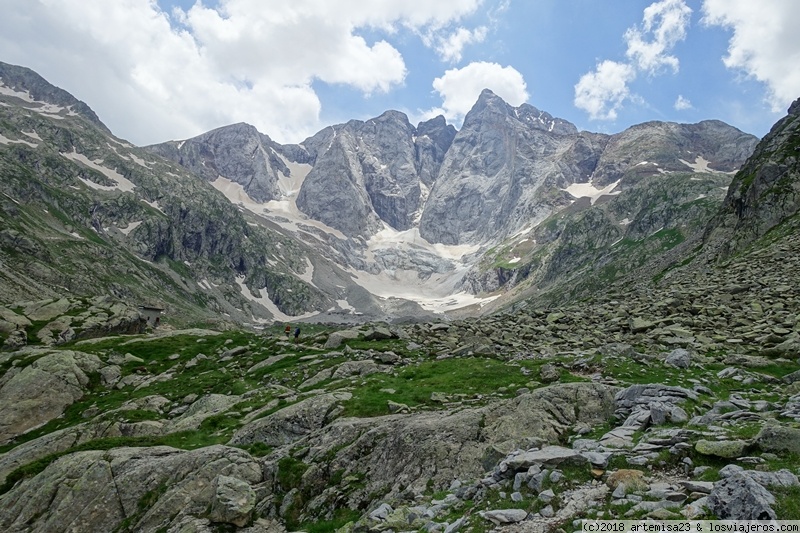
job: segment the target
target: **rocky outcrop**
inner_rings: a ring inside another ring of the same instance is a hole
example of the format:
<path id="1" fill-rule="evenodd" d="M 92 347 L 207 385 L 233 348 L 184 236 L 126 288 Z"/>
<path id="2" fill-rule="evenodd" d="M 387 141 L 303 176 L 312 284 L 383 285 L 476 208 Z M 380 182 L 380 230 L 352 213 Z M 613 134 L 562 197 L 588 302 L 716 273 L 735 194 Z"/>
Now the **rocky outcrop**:
<path id="1" fill-rule="evenodd" d="M 327 487 L 331 476 L 363 480 L 364 488 L 348 492 L 347 505 L 356 506 L 368 503 L 370 494 L 380 493 L 389 498 L 400 496 L 404 491 L 423 492 L 428 486 L 445 487 L 454 479 L 467 479 L 477 477 L 511 451 L 521 446 L 528 447 L 531 443 L 554 442 L 575 424 L 601 424 L 612 415 L 616 388 L 597 384 L 576 383 L 554 385 L 517 398 L 478 409 L 464 409 L 454 412 L 422 412 L 409 415 L 391 415 L 365 419 L 351 418 L 337 419 L 293 442 L 294 449 L 306 449 L 308 454 L 300 457 L 307 467 L 297 488 L 301 493 L 316 495 L 304 502 L 305 516 L 309 518 L 331 509 L 334 502 L 342 502 L 342 487 Z M 280 458 L 285 456 L 282 450 L 272 456 L 266 470 L 274 470 L 275 479 L 281 479 Z M 262 433 L 247 442 L 272 442 L 273 431 Z M 243 434 L 255 436 L 255 432 L 243 428 Z M 242 442 L 242 437 L 234 437 L 234 442 Z"/>
<path id="2" fill-rule="evenodd" d="M 790 106 L 787 116 L 780 120 L 760 142 L 752 155 L 735 176 L 720 211 L 707 227 L 705 238 L 708 247 L 722 259 L 742 251 L 749 245 L 783 222 L 793 217 L 800 209 L 800 171 L 796 149 L 798 132 L 800 128 L 800 99 Z"/>
<path id="3" fill-rule="evenodd" d="M 50 353 L 44 353 L 30 365 L 18 370 L 9 380 L 7 375 L 0 389 L 0 443 L 4 443 L 63 414 L 64 410 L 74 402 L 82 397 L 90 381 L 89 375 L 98 371 L 103 364 L 95 355 L 72 351 L 61 351 Z"/>
<path id="4" fill-rule="evenodd" d="M 32 522 L 37 523 L 32 531 L 112 531 L 125 522 L 132 530 L 150 531 L 178 523 L 187 516 L 209 519 L 214 522 L 243 526 L 251 520 L 255 499 L 255 489 L 263 478 L 258 463 L 244 451 L 222 446 L 214 446 L 188 452 L 166 447 L 142 448 L 119 448 L 108 451 L 79 452 L 60 458 L 35 477 L 22 482 L 0 498 L 0 526 L 6 531 L 20 531 Z"/>
<path id="5" fill-rule="evenodd" d="M 251 444 L 257 442 L 272 446 L 280 446 L 292 443 L 331 422 L 342 410 L 336 406 L 341 402 L 351 398 L 351 393 L 332 393 L 313 396 L 290 406 L 284 408 L 262 419 L 257 420 L 247 425 L 235 433 L 229 444 L 234 445 Z"/>

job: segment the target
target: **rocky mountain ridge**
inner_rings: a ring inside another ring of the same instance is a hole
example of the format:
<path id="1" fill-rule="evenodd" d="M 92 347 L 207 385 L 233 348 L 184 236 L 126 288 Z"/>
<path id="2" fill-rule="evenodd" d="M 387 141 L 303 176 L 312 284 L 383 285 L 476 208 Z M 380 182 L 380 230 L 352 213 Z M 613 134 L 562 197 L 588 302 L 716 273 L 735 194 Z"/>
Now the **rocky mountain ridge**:
<path id="1" fill-rule="evenodd" d="M 679 241 L 690 240 L 714 213 L 728 181 L 754 148 L 756 139 L 716 120 L 692 124 L 648 122 L 614 135 L 579 132 L 573 125 L 526 104 L 515 109 L 488 90 L 482 93 L 458 133 L 440 117 L 413 127 L 404 114 L 392 111 L 367 121 L 353 121 L 328 128 L 297 145 L 271 146 L 284 165 L 263 170 L 282 183 L 280 201 L 248 205 L 288 228 L 287 220 L 318 223 L 314 237 L 322 250 L 334 247 L 339 253 L 329 258 L 359 273 L 359 278 L 375 280 L 363 286 L 375 294 L 392 295 L 380 290 L 393 280 L 419 288 L 411 299 L 424 302 L 424 294 L 474 294 L 463 303 L 486 303 L 526 281 L 526 286 L 558 291 L 570 280 L 559 279 L 565 263 L 552 243 L 560 238 L 562 226 L 580 233 L 580 254 L 570 253 L 569 271 L 583 277 L 597 260 L 599 248 L 614 256 L 611 245 L 622 241 L 642 243 L 651 234 L 663 230 Z M 209 168 L 235 168 L 235 154 L 251 153 L 238 145 L 242 126 L 238 125 L 185 141 L 167 143 L 147 148 L 179 162 L 199 149 L 195 147 L 206 142 L 206 153 L 219 154 L 217 162 L 208 161 Z M 603 236 L 594 233 L 595 223 L 580 231 L 581 219 L 598 216 L 595 211 L 610 199 L 614 204 Z M 214 178 L 215 170 L 206 176 L 218 183 L 238 182 L 245 194 L 259 179 L 251 168 L 244 173 Z M 519 258 L 506 252 L 527 241 Z M 621 274 L 632 266 L 625 259 L 614 269 Z M 663 249 L 643 244 L 650 255 L 658 255 Z M 697 188 L 690 180 L 702 180 L 707 186 Z M 660 197 L 645 190 L 659 188 Z M 258 135 L 253 128 L 248 130 L 253 139 Z M 689 199 L 687 188 L 697 195 Z M 241 196 L 228 195 L 235 202 Z"/>

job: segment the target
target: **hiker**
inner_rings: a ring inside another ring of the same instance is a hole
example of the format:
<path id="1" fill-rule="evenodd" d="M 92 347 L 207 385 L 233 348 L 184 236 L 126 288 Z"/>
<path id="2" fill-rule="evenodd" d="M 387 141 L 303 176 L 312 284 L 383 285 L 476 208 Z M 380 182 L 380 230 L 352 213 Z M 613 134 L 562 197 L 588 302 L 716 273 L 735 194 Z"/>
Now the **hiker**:
<path id="1" fill-rule="evenodd" d="M 297 343 L 300 335 L 300 329 L 301 328 L 297 327 L 294 332 L 294 342 Z"/>
<path id="2" fill-rule="evenodd" d="M 291 326 L 288 324 L 287 324 L 284 331 L 287 338 L 287 340 L 290 336 L 291 332 Z"/>

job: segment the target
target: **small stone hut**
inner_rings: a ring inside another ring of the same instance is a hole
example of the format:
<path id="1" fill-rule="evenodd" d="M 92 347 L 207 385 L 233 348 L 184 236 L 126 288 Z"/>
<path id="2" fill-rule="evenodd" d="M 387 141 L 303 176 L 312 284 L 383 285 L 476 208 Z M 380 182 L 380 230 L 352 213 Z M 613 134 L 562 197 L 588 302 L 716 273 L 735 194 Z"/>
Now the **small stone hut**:
<path id="1" fill-rule="evenodd" d="M 145 317 L 147 321 L 147 325 L 151 327 L 156 327 L 160 325 L 161 317 L 165 309 L 159 307 L 149 306 L 139 306 L 138 308 L 141 315 Z"/>

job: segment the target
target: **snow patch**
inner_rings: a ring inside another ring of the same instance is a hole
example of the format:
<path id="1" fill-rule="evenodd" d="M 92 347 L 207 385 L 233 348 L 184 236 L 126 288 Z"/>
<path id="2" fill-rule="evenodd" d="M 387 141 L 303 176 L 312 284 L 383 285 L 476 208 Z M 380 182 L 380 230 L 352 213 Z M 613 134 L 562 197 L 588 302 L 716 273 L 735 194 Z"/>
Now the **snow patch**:
<path id="1" fill-rule="evenodd" d="M 280 311 L 274 303 L 270 299 L 266 288 L 259 289 L 259 297 L 254 296 L 249 289 L 244 283 L 245 278 L 242 275 L 235 278 L 244 297 L 252 302 L 260 305 L 268 310 L 273 316 L 274 320 L 284 322 L 301 319 L 309 318 L 320 314 L 316 312 L 311 312 L 296 316 L 289 316 Z"/>
<path id="2" fill-rule="evenodd" d="M 707 163 L 710 163 L 701 156 L 697 156 L 694 163 L 691 163 L 683 159 L 679 159 L 679 161 L 689 167 L 695 172 L 701 172 L 710 173 L 717 172 L 714 170 L 709 168 Z"/>
<path id="3" fill-rule="evenodd" d="M 479 248 L 479 245 L 447 245 L 439 243 L 432 244 L 420 236 L 418 227 L 402 231 L 395 230 L 384 223 L 384 229 L 372 236 L 367 243 L 369 251 L 388 248 L 398 248 L 411 247 L 426 250 L 443 258 L 453 260 L 459 260 L 465 255 L 476 252 Z"/>
<path id="4" fill-rule="evenodd" d="M 632 221 L 626 217 L 627 218 L 625 218 L 619 222 L 619 225 L 625 226 L 629 225 Z"/>
<path id="5" fill-rule="evenodd" d="M 709 167 L 709 161 L 705 160 L 702 156 L 697 156 L 694 163 L 681 159 L 679 161 L 693 170 L 693 172 L 711 173 L 722 174 L 727 174 L 731 175 L 735 174 L 735 171 L 731 172 L 726 172 L 713 169 Z"/>
<path id="6" fill-rule="evenodd" d="M 39 145 L 25 140 L 15 140 L 7 138 L 0 133 L 0 144 L 24 144 L 33 148 L 35 148 Z"/>
<path id="7" fill-rule="evenodd" d="M 140 225 L 142 224 L 142 221 L 136 221 L 128 224 L 129 225 L 125 228 L 120 228 L 120 230 L 123 234 L 127 236 Z"/>
<path id="8" fill-rule="evenodd" d="M 250 198 L 241 185 L 220 175 L 216 180 L 210 184 L 225 195 L 232 203 L 268 219 L 290 231 L 296 232 L 300 231 L 299 224 L 313 226 L 344 240 L 346 238 L 341 232 L 330 227 L 321 222 L 310 219 L 297 208 L 294 198 L 279 200 L 274 200 L 261 204 Z M 296 189 L 299 190 L 299 182 Z M 278 215 L 274 217 L 269 215 Z"/>
<path id="9" fill-rule="evenodd" d="M 156 201 L 150 202 L 143 198 L 139 199 L 148 205 L 153 208 L 163 213 L 165 213 L 164 212 L 159 205 L 158 201 Z"/>
<path id="10" fill-rule="evenodd" d="M 599 189 L 590 183 L 574 183 L 562 190 L 567 192 L 576 198 L 590 197 L 592 206 L 601 196 L 608 195 L 617 195 L 622 191 L 616 191 L 612 192 L 622 180 L 618 180 L 601 189 Z"/>
<path id="11" fill-rule="evenodd" d="M 7 86 L 0 80 L 0 95 L 10 96 L 18 98 L 29 103 L 34 103 L 35 101 L 31 96 L 28 91 L 23 92 L 17 91 Z"/>
<path id="12" fill-rule="evenodd" d="M 514 264 L 518 263 L 521 259 L 520 257 L 514 257 L 507 262 L 510 264 Z"/>
<path id="13" fill-rule="evenodd" d="M 305 272 L 301 274 L 295 273 L 299 278 L 310 285 L 315 286 L 313 282 L 314 266 L 308 258 L 305 258 L 307 266 Z"/>
<path id="14" fill-rule="evenodd" d="M 41 137 L 34 131 L 30 132 L 21 131 L 21 133 L 29 137 L 39 141 L 42 141 Z"/>
<path id="15" fill-rule="evenodd" d="M 138 157 L 134 154 L 133 153 L 129 153 L 130 158 L 136 163 L 141 166 L 148 169 L 152 168 L 147 164 L 147 162 L 146 161 Z"/>
<path id="16" fill-rule="evenodd" d="M 355 312 L 356 309 L 351 305 L 349 303 L 346 299 L 341 299 L 343 300 L 336 300 L 336 302 L 338 306 L 341 310 L 346 311 Z"/>
<path id="17" fill-rule="evenodd" d="M 135 187 L 135 185 L 115 170 L 110 169 L 101 165 L 102 160 L 98 160 L 92 161 L 82 154 L 77 153 L 73 147 L 73 152 L 69 153 L 60 153 L 60 155 L 66 158 L 83 164 L 91 168 L 100 172 L 113 181 L 116 182 L 116 186 L 106 186 L 97 184 L 89 180 L 78 178 L 85 184 L 91 188 L 97 190 L 106 190 L 104 191 L 119 190 L 125 192 L 131 192 Z"/>

